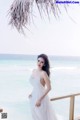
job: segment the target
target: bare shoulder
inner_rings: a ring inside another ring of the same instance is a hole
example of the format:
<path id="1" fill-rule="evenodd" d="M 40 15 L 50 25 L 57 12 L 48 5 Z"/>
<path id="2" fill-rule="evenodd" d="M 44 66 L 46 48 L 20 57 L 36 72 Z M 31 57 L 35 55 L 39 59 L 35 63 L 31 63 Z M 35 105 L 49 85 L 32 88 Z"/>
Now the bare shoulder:
<path id="1" fill-rule="evenodd" d="M 42 71 L 42 76 L 45 81 L 45 82 L 50 83 L 50 81 L 49 77 L 46 72 L 47 71 Z"/>
<path id="2" fill-rule="evenodd" d="M 42 74 L 45 74 L 43 75 L 47 74 L 46 71 L 42 70 Z"/>
<path id="3" fill-rule="evenodd" d="M 42 73 L 43 78 L 44 77 L 48 77 L 47 73 L 45 73 L 47 72 L 43 70 Z"/>
<path id="4" fill-rule="evenodd" d="M 37 70 L 35 69 L 33 69 L 32 72 L 33 73 Z"/>

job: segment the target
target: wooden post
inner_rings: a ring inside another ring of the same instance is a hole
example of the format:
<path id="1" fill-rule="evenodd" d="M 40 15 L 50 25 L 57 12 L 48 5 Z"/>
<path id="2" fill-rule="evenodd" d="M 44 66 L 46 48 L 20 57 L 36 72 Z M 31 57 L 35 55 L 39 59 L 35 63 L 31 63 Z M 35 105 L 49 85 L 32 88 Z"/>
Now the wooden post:
<path id="1" fill-rule="evenodd" d="M 78 94 L 74 94 L 63 96 L 58 97 L 49 99 L 52 101 L 59 100 L 63 99 L 70 98 L 70 107 L 69 116 L 69 120 L 74 120 L 74 107 L 75 101 L 75 97 L 80 95 L 80 93 L 76 93 Z M 80 115 L 78 119 L 79 120 L 80 120 Z"/>
<path id="2" fill-rule="evenodd" d="M 69 120 L 74 120 L 74 105 L 75 99 L 74 101 L 75 97 L 73 96 L 71 96 L 70 99 L 70 109 Z"/>

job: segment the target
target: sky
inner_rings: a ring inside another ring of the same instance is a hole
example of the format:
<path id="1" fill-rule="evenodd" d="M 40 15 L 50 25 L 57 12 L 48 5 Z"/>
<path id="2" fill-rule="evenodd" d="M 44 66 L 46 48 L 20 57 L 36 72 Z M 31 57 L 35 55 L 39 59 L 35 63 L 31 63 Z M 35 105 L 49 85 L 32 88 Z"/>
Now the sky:
<path id="1" fill-rule="evenodd" d="M 34 13 L 35 17 L 33 19 L 33 23 L 32 21 L 30 25 L 28 25 L 29 31 L 27 28 L 25 31 L 25 36 L 22 34 L 18 33 L 18 31 L 14 28 L 12 28 L 9 24 L 8 26 L 9 20 L 9 16 L 8 14 L 10 6 L 13 1 L 14 0 L 0 0 L 0 54 L 37 54 L 44 53 L 49 55 L 70 56 L 80 56 L 80 18 L 80 6 L 77 4 L 72 4 L 68 7 L 67 8 L 67 13 L 64 8 L 61 7 L 61 13 L 59 18 L 54 18 L 54 14 L 53 16 L 51 13 L 50 20 L 45 16 L 41 19 L 37 9 L 35 5 L 34 9 Z"/>

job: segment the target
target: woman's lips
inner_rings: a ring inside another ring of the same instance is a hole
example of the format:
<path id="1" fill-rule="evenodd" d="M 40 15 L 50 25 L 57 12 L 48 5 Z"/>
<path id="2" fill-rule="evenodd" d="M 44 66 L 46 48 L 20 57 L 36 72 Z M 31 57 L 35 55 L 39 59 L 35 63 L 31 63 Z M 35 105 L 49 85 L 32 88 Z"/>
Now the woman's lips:
<path id="1" fill-rule="evenodd" d="M 37 65 L 40 67 L 42 65 Z"/>

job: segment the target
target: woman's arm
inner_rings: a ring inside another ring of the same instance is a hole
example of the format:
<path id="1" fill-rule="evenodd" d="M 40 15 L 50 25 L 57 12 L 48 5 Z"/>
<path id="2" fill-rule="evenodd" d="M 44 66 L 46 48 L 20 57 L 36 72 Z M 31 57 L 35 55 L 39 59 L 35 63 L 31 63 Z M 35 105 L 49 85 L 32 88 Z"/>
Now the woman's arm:
<path id="1" fill-rule="evenodd" d="M 35 106 L 39 107 L 41 104 L 41 102 L 43 99 L 48 93 L 51 89 L 51 86 L 49 78 L 46 72 L 42 71 L 44 72 L 42 74 L 44 75 L 42 75 L 44 80 L 47 87 L 44 94 L 37 100 Z"/>
<path id="2" fill-rule="evenodd" d="M 39 99 L 41 102 L 42 100 L 48 93 L 51 89 L 51 86 L 49 78 L 46 72 L 44 70 L 42 74 L 43 76 L 43 78 L 47 87 L 45 92 Z"/>

